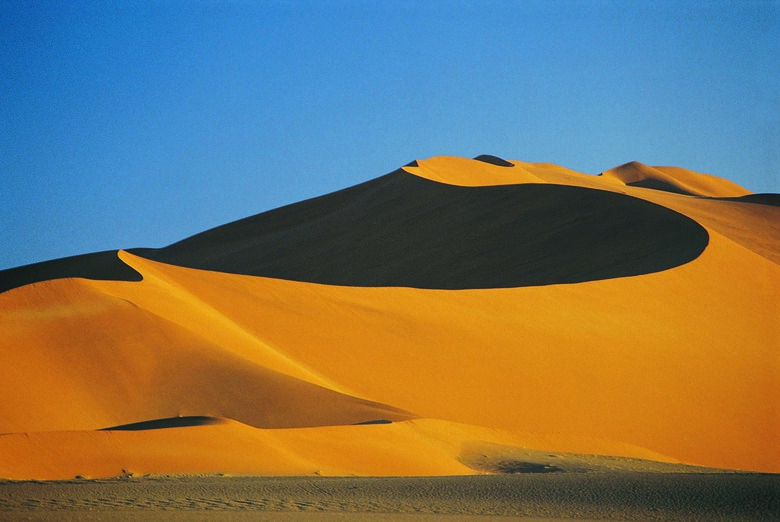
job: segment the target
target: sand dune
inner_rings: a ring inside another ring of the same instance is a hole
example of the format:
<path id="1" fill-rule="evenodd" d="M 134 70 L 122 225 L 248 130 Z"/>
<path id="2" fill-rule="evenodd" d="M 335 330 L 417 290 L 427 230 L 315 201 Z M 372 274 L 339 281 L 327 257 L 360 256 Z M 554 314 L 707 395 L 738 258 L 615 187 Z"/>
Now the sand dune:
<path id="1" fill-rule="evenodd" d="M 491 169 L 482 162 L 476 162 L 465 158 L 442 156 L 418 161 L 412 166 L 402 167 L 406 171 L 424 178 L 448 184 L 463 186 L 481 186 L 529 183 L 543 183 L 581 187 L 624 194 L 648 201 L 675 211 L 693 219 L 702 225 L 718 232 L 776 263 L 780 263 L 777 245 L 780 240 L 780 211 L 776 194 L 750 194 L 744 189 L 726 180 L 686 171 L 682 179 L 703 177 L 696 185 L 709 184 L 712 191 L 720 194 L 717 198 L 703 197 L 685 197 L 676 190 L 668 191 L 628 185 L 613 176 L 592 176 L 551 164 L 512 161 L 516 168 Z M 671 167 L 643 167 L 652 175 L 653 169 L 670 169 Z M 637 169 L 641 164 L 633 162 Z M 624 170 L 630 171 L 630 163 Z"/>
<path id="2" fill-rule="evenodd" d="M 4 474 L 9 478 L 28 478 L 31 473 L 51 479 L 70 479 L 75 468 L 88 477 L 108 477 L 126 474 L 201 473 L 205 468 L 240 475 L 253 474 L 276 475 L 369 475 L 380 476 L 445 475 L 474 474 L 473 470 L 458 462 L 455 449 L 450 449 L 447 442 L 434 437 L 425 437 L 425 432 L 408 423 L 289 429 L 259 429 L 232 421 L 224 420 L 199 426 L 145 430 L 73 431 L 54 431 L 0 436 L 0 455 L 12 450 L 16 456 L 15 463 L 5 464 Z M 72 449 L 63 456 L 62 448 Z M 451 448 L 457 448 L 457 444 L 450 442 Z"/>
<path id="3" fill-rule="evenodd" d="M 21 286 L 47 280 L 65 278 L 84 278 L 96 280 L 113 280 L 140 281 L 143 276 L 118 259 L 116 250 L 91 254 L 87 254 L 37 263 L 0 271 L 0 293 Z"/>
<path id="4" fill-rule="evenodd" d="M 5 478 L 26 479 L 31 475 L 60 480 L 73 478 L 73 470 L 78 469 L 85 478 L 137 475 L 202 473 L 203 469 L 218 469 L 231 475 L 420 476 L 439 476 L 523 472 L 539 473 L 564 472 L 631 471 L 681 473 L 716 473 L 720 471 L 671 463 L 658 454 L 625 445 L 622 452 L 637 455 L 633 458 L 610 457 L 521 449 L 522 445 L 543 443 L 544 439 L 528 434 L 515 435 L 497 430 L 442 421 L 418 420 L 393 423 L 289 429 L 259 429 L 227 419 L 199 417 L 161 420 L 142 429 L 120 427 L 106 430 L 54 431 L 0 435 L 0 455 L 15 454 L 3 467 Z M 584 441 L 589 445 L 600 441 Z"/>
<path id="5" fill-rule="evenodd" d="M 0 477 L 20 479 L 116 476 L 128 470 L 137 473 L 442 475 L 546 469 L 574 473 L 583 466 L 631 465 L 608 456 L 656 462 L 769 472 L 780 472 L 778 383 L 780 210 L 769 197 L 752 199 L 732 183 L 674 168 L 628 164 L 595 177 L 553 165 L 480 158 L 437 157 L 418 161 L 373 181 L 212 229 L 162 249 L 138 249 L 59 260 L 0 272 L 0 358 L 12 369 L 0 385 Z M 561 456 L 555 465 L 544 458 L 551 453 Z M 583 455 L 600 455 L 597 465 Z"/>
<path id="6" fill-rule="evenodd" d="M 53 285 L 42 284 L 29 287 L 35 295 L 26 296 L 24 307 L 16 299 L 8 309 L 1 303 L 4 337 L 10 349 L 4 352 L 4 361 L 17 371 L 1 385 L 4 397 L 14 398 L 0 404 L 0 432 L 15 432 L 96 429 L 146 420 L 184 415 L 210 415 L 228 417 L 257 427 L 281 428 L 354 423 L 380 419 L 398 420 L 411 417 L 398 409 L 349 396 L 290 376 L 248 359 L 235 349 L 225 348 L 212 339 L 197 333 L 195 324 L 182 325 L 143 308 L 128 293 L 119 299 L 97 291 L 92 283 L 79 280 L 59 280 Z M 177 304 L 170 300 L 158 302 L 160 306 L 172 309 Z M 199 320 L 194 309 L 191 322 Z M 145 280 L 141 285 L 153 286 Z M 53 310 L 49 303 L 58 303 Z"/>
<path id="7" fill-rule="evenodd" d="M 691 219 L 656 204 L 610 192 L 551 184 L 463 187 L 428 181 L 399 170 L 379 179 L 346 190 L 219 227 L 159 250 L 132 250 L 138 255 L 167 263 L 201 269 L 345 286 L 400 286 L 442 289 L 495 288 L 549 285 L 637 275 L 669 269 L 695 259 L 706 248 L 708 237 L 704 228 Z M 489 169 L 504 170 L 488 164 Z"/>
<path id="8" fill-rule="evenodd" d="M 602 175 L 605 179 L 631 186 L 647 188 L 695 196 L 726 197 L 744 196 L 751 192 L 727 180 L 677 167 L 670 167 L 666 166 L 652 167 L 634 161 L 606 171 Z"/>

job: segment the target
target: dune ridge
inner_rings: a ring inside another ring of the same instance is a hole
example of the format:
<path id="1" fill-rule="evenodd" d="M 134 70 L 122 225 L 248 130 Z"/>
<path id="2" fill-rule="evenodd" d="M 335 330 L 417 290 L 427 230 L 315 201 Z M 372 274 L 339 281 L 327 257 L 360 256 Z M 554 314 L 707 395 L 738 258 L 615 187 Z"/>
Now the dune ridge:
<path id="1" fill-rule="evenodd" d="M 633 161 L 606 171 L 601 174 L 605 179 L 631 186 L 660 190 L 694 196 L 719 197 L 736 197 L 750 194 L 749 191 L 727 180 L 677 167 L 663 166 L 651 167 L 635 161 Z"/>
<path id="2" fill-rule="evenodd" d="M 511 464 L 519 468 L 555 462 L 562 472 L 610 469 L 674 472 L 720 472 L 712 469 L 685 466 L 650 451 L 625 445 L 621 451 L 633 455 L 634 459 L 598 457 L 547 451 L 520 450 L 520 445 L 543 444 L 546 438 L 531 434 L 512 434 L 498 430 L 435 420 L 412 420 L 380 425 L 372 424 L 285 429 L 258 429 L 229 419 L 191 418 L 151 420 L 146 427 L 117 427 L 95 431 L 55 431 L 0 435 L 0 456 L 14 451 L 16 458 L 2 463 L 4 478 L 23 479 L 34 476 L 57 480 L 72 478 L 74 468 L 84 478 L 102 478 L 116 476 L 202 472 L 206 468 L 233 475 L 258 474 L 267 475 L 378 476 L 473 475 L 487 472 L 512 473 L 509 469 L 499 469 Z M 572 438 L 570 445 L 614 447 L 612 442 Z"/>
<path id="3" fill-rule="evenodd" d="M 0 271 L 0 293 L 19 287 L 34 283 L 53 279 L 72 278 L 82 278 L 100 280 L 140 281 L 142 276 L 118 258 L 118 250 L 74 256 L 17 267 Z"/>
<path id="4" fill-rule="evenodd" d="M 133 249 L 131 253 L 162 262 L 199 269 L 345 286 L 397 286 L 438 289 L 498 288 L 572 283 L 662 271 L 695 259 L 707 247 L 707 233 L 699 224 L 683 215 L 646 201 L 610 192 L 548 184 L 463 187 L 428 181 L 398 170 L 373 182 L 222 226 L 161 249 Z M 510 170 L 486 164 L 494 170 Z"/>
<path id="5" fill-rule="evenodd" d="M 61 271 L 54 260 L 41 271 L 24 266 L 26 285 L 15 270 L 0 272 L 6 291 L 0 292 L 0 358 L 13 370 L 0 384 L 0 477 L 22 479 L 112 476 L 123 473 L 201 473 L 439 475 L 558 469 L 573 473 L 582 466 L 632 466 L 606 457 L 780 473 L 780 449 L 774 443 L 780 411 L 769 398 L 780 393 L 777 347 L 780 285 L 778 207 L 735 199 L 694 196 L 626 184 L 546 164 L 440 157 L 421 160 L 365 184 L 219 227 L 159 250 L 137 249 L 100 255 L 99 260 L 134 275 L 132 280 L 99 271 Z M 391 249 L 372 260 L 357 243 L 372 235 L 408 245 L 401 264 Z M 365 278 L 362 284 L 323 277 L 340 266 Z M 318 277 L 291 276 L 318 261 Z M 484 239 L 499 224 L 512 234 Z M 309 244 L 317 246 L 296 266 L 295 261 Z M 405 271 L 412 273 L 406 285 L 397 284 Z M 587 461 L 586 454 L 601 455 L 599 463 Z M 446 240 L 434 248 L 437 230 Z M 659 470 L 646 462 L 634 469 Z"/>
<path id="6" fill-rule="evenodd" d="M 464 186 L 478 186 L 512 184 L 543 183 L 574 186 L 621 193 L 652 202 L 690 217 L 705 227 L 711 228 L 776 263 L 780 263 L 777 246 L 780 241 L 780 211 L 776 202 L 777 194 L 754 194 L 726 180 L 681 169 L 686 179 L 701 176 L 705 184 L 710 183 L 712 191 L 719 193 L 717 197 L 691 197 L 675 189 L 671 191 L 654 189 L 628 184 L 617 178 L 603 175 L 594 176 L 547 163 L 512 162 L 520 170 L 512 169 L 513 178 L 506 173 L 511 169 L 496 169 L 482 162 L 452 156 L 440 156 L 416 161 L 414 166 L 404 166 L 403 170 L 420 177 L 443 183 Z M 670 177 L 655 169 L 634 162 L 615 169 L 628 173 L 637 168 L 643 169 L 646 177 L 652 178 L 654 172 L 666 180 Z"/>
<path id="7" fill-rule="evenodd" d="M 271 428 L 348 424 L 382 418 L 399 419 L 411 416 L 395 408 L 350 396 L 279 372 L 245 358 L 238 353 L 199 335 L 199 331 L 179 325 L 143 309 L 133 302 L 131 294 L 121 298 L 111 297 L 75 280 L 54 281 L 59 288 L 54 300 L 68 303 L 67 308 L 55 311 L 39 305 L 54 297 L 50 292 L 11 312 L 3 308 L 3 329 L 9 346 L 25 346 L 25 350 L 10 349 L 4 353 L 6 363 L 21 370 L 2 385 L 3 396 L 15 398 L 1 405 L 0 433 L 29 431 L 88 430 L 161 418 L 214 413 L 258 427 Z M 66 353 L 55 353 L 52 347 L 67 339 Z M 40 366 L 38 371 L 26 366 L 33 362 Z"/>

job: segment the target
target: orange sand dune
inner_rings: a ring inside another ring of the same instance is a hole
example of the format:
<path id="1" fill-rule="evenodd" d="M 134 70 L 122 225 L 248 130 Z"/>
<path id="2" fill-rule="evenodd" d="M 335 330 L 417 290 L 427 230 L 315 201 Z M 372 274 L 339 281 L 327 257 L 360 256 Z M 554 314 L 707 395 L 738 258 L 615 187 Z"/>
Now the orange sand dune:
<path id="1" fill-rule="evenodd" d="M 3 361 L 16 370 L 2 382 L 2 396 L 15 398 L 0 405 L 0 432 L 12 432 L 96 429 L 152 419 L 185 415 L 211 415 L 235 419 L 258 427 L 279 428 L 357 423 L 381 419 L 399 420 L 411 417 L 400 410 L 345 395 L 272 369 L 274 361 L 262 365 L 263 354 L 248 356 L 251 351 L 260 352 L 264 347 L 255 338 L 253 343 L 231 338 L 198 313 L 197 303 L 189 309 L 189 324 L 178 324 L 157 314 L 154 304 L 177 314 L 184 308 L 179 302 L 152 293 L 150 307 L 130 293 L 118 298 L 93 288 L 93 282 L 66 279 L 32 285 L 7 294 L 23 293 L 20 299 L 1 301 L 4 341 Z M 131 290 L 141 290 L 154 284 L 147 280 Z M 212 337 L 222 335 L 221 343 Z"/>
<path id="2" fill-rule="evenodd" d="M 447 184 L 473 187 L 482 186 L 528 183 L 551 183 L 580 186 L 605 190 L 603 181 L 595 176 L 585 174 L 560 166 L 547 163 L 534 163 L 511 160 L 512 167 L 496 166 L 485 162 L 454 156 L 436 156 L 423 160 L 417 160 L 412 164 L 404 166 L 403 170 L 420 177 Z"/>
<path id="3" fill-rule="evenodd" d="M 127 475 L 201 473 L 205 470 L 234 475 L 365 475 L 376 476 L 469 475 L 481 473 L 474 465 L 475 455 L 482 459 L 507 459 L 507 449 L 524 445 L 549 445 L 549 440 L 529 434 L 513 435 L 502 431 L 441 421 L 419 420 L 396 423 L 289 429 L 259 429 L 226 419 L 214 419 L 207 425 L 139 431 L 57 431 L 0 435 L 0 472 L 4 478 L 24 479 L 34 476 L 53 480 L 73 478 L 73 470 L 79 470 L 82 477 L 97 478 Z M 662 455 L 624 445 L 621 452 L 640 458 L 668 462 Z M 570 446 L 597 447 L 602 442 L 595 440 L 570 440 Z M 518 456 L 530 460 L 541 458 L 566 459 L 568 455 L 537 455 L 525 453 Z"/>
<path id="4" fill-rule="evenodd" d="M 714 197 L 731 197 L 747 195 L 749 191 L 727 180 L 709 175 L 697 173 L 689 170 L 677 167 L 651 167 L 634 161 L 606 171 L 602 175 L 606 180 L 613 181 L 630 186 L 636 186 L 690 195 Z"/>
<path id="5" fill-rule="evenodd" d="M 424 437 L 413 427 L 405 424 L 350 426 L 272 430 L 257 429 L 230 420 L 214 425 L 141 431 L 69 431 L 6 435 L 0 437 L 0 455 L 13 457 L 0 465 L 4 476 L 14 479 L 27 478 L 31 475 L 53 479 L 72 478 L 74 468 L 87 477 L 107 477 L 130 473 L 138 474 L 161 473 L 202 473 L 204 469 L 232 474 L 307 475 L 440 475 L 471 474 L 475 472 L 456 460 L 457 455 L 437 439 Z M 62 447 L 72 450 L 63 454 Z M 425 455 L 425 460 L 416 456 Z"/>
<path id="6" fill-rule="evenodd" d="M 0 293 L 0 357 L 12 370 L 0 384 L 0 472 L 0 478 L 60 478 L 77 475 L 108 476 L 125 469 L 139 473 L 206 472 L 293 474 L 454 474 L 475 472 L 458 458 L 475 441 L 553 451 L 647 458 L 723 468 L 780 472 L 780 449 L 777 445 L 780 381 L 777 353 L 780 280 L 777 207 L 747 202 L 711 199 L 617 183 L 608 176 L 590 176 L 552 165 L 515 162 L 510 166 L 443 156 L 403 167 L 408 174 L 460 186 L 551 184 L 622 193 L 684 214 L 702 225 L 708 237 L 704 250 L 692 260 L 658 271 L 539 286 L 450 290 L 399 286 L 344 286 L 186 268 L 119 251 L 118 258 L 144 279 L 123 281 L 71 278 L 42 280 Z M 132 431 L 94 431 L 134 423 L 189 415 L 230 420 L 200 426 Z M 703 185 L 722 193 L 730 184 L 711 180 Z M 668 169 L 662 172 L 694 186 L 686 175 Z M 651 205 L 641 204 L 635 211 L 652 220 Z M 559 207 L 563 223 L 576 217 Z M 219 246 L 218 233 L 202 244 Z M 370 200 L 381 203 L 382 192 L 373 191 Z M 555 264 L 555 249 L 544 259 Z"/>
<path id="7" fill-rule="evenodd" d="M 610 170 L 599 176 L 592 176 L 554 165 L 513 161 L 514 165 L 521 169 L 496 167 L 485 163 L 458 157 L 441 156 L 417 161 L 417 167 L 404 166 L 404 170 L 415 175 L 443 183 L 466 186 L 500 185 L 510 183 L 545 183 L 575 186 L 622 193 L 649 201 L 679 212 L 716 231 L 776 263 L 780 263 L 777 245 L 780 241 L 780 207 L 740 201 L 726 201 L 715 198 L 689 197 L 679 194 L 680 190 L 658 190 L 638 185 L 627 185 L 625 180 L 658 179 L 656 187 L 660 188 L 660 181 L 667 180 L 672 188 L 677 179 L 691 187 L 698 187 L 700 194 L 721 197 L 745 196 L 750 192 L 727 180 L 674 167 L 650 167 L 634 162 Z M 689 193 L 696 193 L 694 188 Z"/>

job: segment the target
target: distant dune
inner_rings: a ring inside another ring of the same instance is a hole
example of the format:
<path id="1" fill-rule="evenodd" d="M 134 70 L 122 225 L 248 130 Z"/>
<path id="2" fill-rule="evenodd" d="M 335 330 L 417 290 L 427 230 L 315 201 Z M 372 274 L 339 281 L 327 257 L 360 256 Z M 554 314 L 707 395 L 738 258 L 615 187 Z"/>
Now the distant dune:
<path id="1" fill-rule="evenodd" d="M 634 161 L 601 173 L 604 178 L 629 186 L 648 188 L 693 196 L 726 197 L 744 196 L 751 193 L 747 190 L 727 180 L 704 174 L 697 173 L 678 167 L 651 167 Z"/>
<path id="2" fill-rule="evenodd" d="M 780 358 L 780 211 L 775 194 L 756 195 L 726 180 L 676 167 L 650 167 L 634 161 L 594 176 L 559 167 L 483 156 L 473 159 L 441 156 L 417 161 L 366 183 L 226 224 L 162 248 L 100 252 L 0 271 L 0 357 L 8 371 L 0 382 L 0 479 L 64 479 L 142 474 L 389 475 L 460 475 L 490 473 L 575 473 L 604 470 L 659 472 L 714 471 L 687 466 L 780 473 Z"/>

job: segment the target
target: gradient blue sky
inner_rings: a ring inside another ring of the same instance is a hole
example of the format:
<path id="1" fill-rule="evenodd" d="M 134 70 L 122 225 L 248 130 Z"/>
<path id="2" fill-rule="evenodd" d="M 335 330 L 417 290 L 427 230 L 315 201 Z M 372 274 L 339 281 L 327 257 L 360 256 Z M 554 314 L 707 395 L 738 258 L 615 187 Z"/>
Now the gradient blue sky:
<path id="1" fill-rule="evenodd" d="M 528 161 L 546 161 L 594 174 L 631 160 L 658 165 L 675 165 L 726 177 L 756 192 L 780 192 L 780 1 L 688 2 L 520 1 L 201 1 L 45 2 L 0 0 L 0 269 L 80 253 L 141 246 L 160 247 L 214 226 L 380 176 L 414 159 L 444 154 L 472 157 L 484 153 Z"/>

